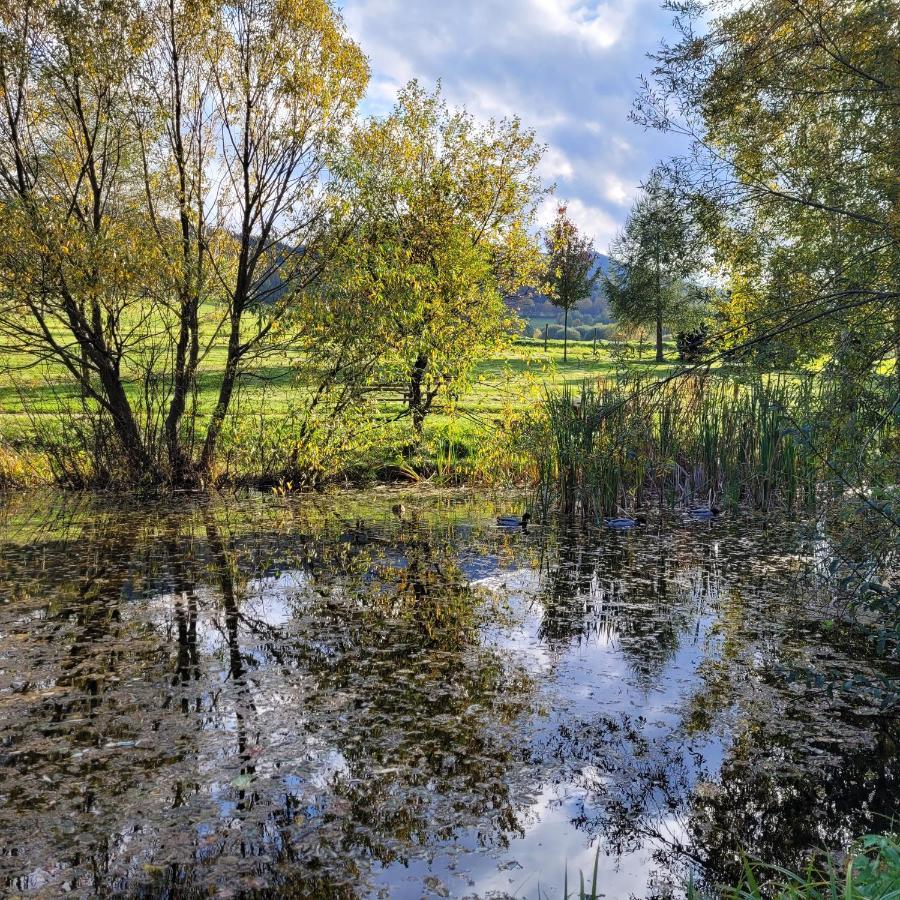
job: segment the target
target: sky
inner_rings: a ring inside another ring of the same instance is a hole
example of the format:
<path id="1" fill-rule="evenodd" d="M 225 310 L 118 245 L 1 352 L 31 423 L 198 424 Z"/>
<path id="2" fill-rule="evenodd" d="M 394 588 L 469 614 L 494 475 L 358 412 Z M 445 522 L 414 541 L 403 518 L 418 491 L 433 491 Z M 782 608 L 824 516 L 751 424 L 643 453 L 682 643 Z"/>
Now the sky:
<path id="1" fill-rule="evenodd" d="M 415 77 L 429 89 L 440 79 L 447 100 L 484 119 L 518 115 L 547 147 L 541 173 L 547 183 L 555 183 L 558 191 L 540 210 L 541 225 L 548 224 L 561 200 L 576 224 L 594 240 L 596 250 L 604 253 L 623 222 L 640 184 L 654 164 L 678 151 L 672 137 L 645 131 L 627 119 L 641 73 L 649 73 L 652 63 L 646 57 L 671 30 L 671 13 L 662 9 L 658 0 L 345 0 L 341 8 L 349 31 L 370 59 L 371 81 L 363 112 L 380 116 L 390 111 L 400 87 Z"/>

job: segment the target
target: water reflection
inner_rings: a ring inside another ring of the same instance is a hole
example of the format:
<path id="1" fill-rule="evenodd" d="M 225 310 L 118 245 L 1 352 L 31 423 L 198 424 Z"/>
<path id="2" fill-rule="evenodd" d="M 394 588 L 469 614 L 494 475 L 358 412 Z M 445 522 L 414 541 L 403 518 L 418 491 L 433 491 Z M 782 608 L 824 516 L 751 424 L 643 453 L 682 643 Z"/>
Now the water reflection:
<path id="1" fill-rule="evenodd" d="M 828 695 L 819 684 L 785 677 L 788 670 L 821 667 L 846 676 L 897 677 L 837 628 L 825 632 L 797 588 L 793 535 L 774 537 L 745 523 L 658 527 L 623 534 L 541 529 L 511 533 L 493 527 L 496 510 L 486 501 L 404 500 L 411 514 L 398 521 L 386 496 L 343 495 L 333 500 L 194 501 L 118 509 L 95 501 L 23 499 L 5 510 L 0 532 L 0 872 L 4 893 L 188 896 L 225 891 L 303 897 L 461 895 L 537 897 L 537 885 L 560 887 L 565 859 L 585 865 L 599 840 L 608 896 L 673 896 L 688 870 L 711 883 L 734 875 L 738 848 L 789 865 L 817 846 L 833 846 L 898 810 L 897 723 L 860 695 Z"/>

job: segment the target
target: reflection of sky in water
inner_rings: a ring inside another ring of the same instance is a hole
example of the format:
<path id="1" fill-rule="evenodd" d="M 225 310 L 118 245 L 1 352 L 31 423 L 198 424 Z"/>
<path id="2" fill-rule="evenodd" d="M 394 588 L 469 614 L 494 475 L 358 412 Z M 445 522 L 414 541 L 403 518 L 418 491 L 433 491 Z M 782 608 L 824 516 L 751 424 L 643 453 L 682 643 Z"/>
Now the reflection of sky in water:
<path id="1" fill-rule="evenodd" d="M 0 632 L 23 635 L 0 649 L 21 681 L 75 697 L 72 711 L 60 704 L 54 743 L 40 743 L 50 701 L 38 695 L 29 714 L 11 726 L 9 747 L 31 740 L 38 760 L 51 749 L 100 784 L 109 764 L 105 812 L 72 806 L 65 835 L 92 828 L 119 832 L 108 865 L 126 870 L 189 833 L 200 841 L 194 857 L 223 867 L 215 884 L 229 882 L 244 843 L 263 856 L 284 848 L 287 833 L 309 847 L 326 846 L 336 874 L 346 876 L 351 862 L 396 898 L 418 898 L 425 892 L 465 895 L 560 896 L 567 860 L 571 886 L 591 870 L 598 845 L 600 890 L 609 898 L 645 894 L 654 871 L 666 872 L 653 853 L 694 841 L 686 825 L 695 786 L 712 796 L 736 743 L 735 722 L 773 726 L 752 704 L 766 671 L 784 717 L 792 695 L 770 675 L 782 658 L 811 658 L 813 629 L 795 631 L 781 572 L 797 559 L 784 547 L 769 552 L 762 538 L 708 523 L 686 523 L 664 532 L 556 535 L 547 530 L 502 532 L 492 526 L 493 512 L 454 507 L 455 524 L 396 522 L 388 515 L 317 536 L 252 531 L 248 540 L 266 561 L 254 566 L 238 542 L 225 570 L 208 551 L 180 591 L 163 574 L 167 552 L 154 546 L 156 571 L 145 581 L 129 556 L 120 582 L 104 571 L 98 584 L 112 584 L 114 614 L 101 603 L 92 621 L 90 599 L 54 620 L 79 573 L 69 553 L 56 579 L 42 585 L 31 607 L 0 606 Z M 87 654 L 84 672 L 120 665 L 122 673 L 90 690 L 69 673 L 75 647 Z M 38 799 L 75 796 L 58 772 L 46 787 L 36 767 L 19 782 Z M 51 884 L 66 867 L 62 859 L 34 872 L 30 887 Z M 142 641 L 142 669 L 127 670 L 137 644 L 121 653 L 121 636 Z M 614 801 L 641 825 L 633 834 L 615 816 Z M 458 603 L 475 612 L 473 630 L 455 618 Z M 773 749 L 771 759 L 791 761 L 792 742 Z M 51 833 L 34 858 L 56 852 Z M 18 702 L 0 678 L 0 700 Z M 196 643 L 182 647 L 190 619 Z M 837 749 L 841 722 L 829 714 Z M 845 663 L 833 648 L 828 664 Z M 299 546 L 312 561 L 297 562 Z"/>
<path id="2" fill-rule="evenodd" d="M 679 632 L 677 648 L 650 685 L 635 677 L 613 631 L 599 631 L 560 650 L 551 648 L 540 638 L 542 573 L 532 567 L 501 570 L 498 558 L 491 556 L 460 565 L 472 585 L 504 599 L 513 616 L 501 626 L 491 621 L 483 630 L 483 641 L 511 655 L 538 680 L 547 714 L 534 726 L 534 741 L 567 719 L 588 720 L 595 714 L 633 713 L 645 719 L 641 734 L 650 741 L 664 741 L 679 730 L 685 696 L 695 685 L 697 667 L 707 656 L 706 638 L 715 617 L 700 610 L 718 595 L 719 584 L 700 571 L 680 574 L 677 586 L 698 612 L 693 629 Z M 518 897 L 537 897 L 538 886 L 546 897 L 562 897 L 562 868 L 568 860 L 570 887 L 577 884 L 579 870 L 587 877 L 593 870 L 598 844 L 572 825 L 591 804 L 591 792 L 577 779 L 543 786 L 519 819 L 525 833 L 512 837 L 508 850 L 459 859 L 459 845 L 451 855 L 437 854 L 428 861 L 416 860 L 402 866 L 392 866 L 378 874 L 376 884 L 389 888 L 392 898 L 421 897 L 423 881 L 439 893 L 446 889 L 450 896 L 503 894 Z M 601 838 L 598 871 L 602 895 L 610 898 L 625 897 L 648 888 L 648 872 L 652 870 L 652 842 L 632 852 L 617 854 L 604 847 Z M 653 824 L 662 839 L 672 844 L 688 845 L 682 822 L 663 811 Z M 715 777 L 722 759 L 722 742 L 712 737 L 698 745 L 705 762 L 705 777 Z M 572 598 L 604 603 L 596 574 L 584 598 Z M 594 790 L 604 782 L 587 765 L 583 773 Z"/>

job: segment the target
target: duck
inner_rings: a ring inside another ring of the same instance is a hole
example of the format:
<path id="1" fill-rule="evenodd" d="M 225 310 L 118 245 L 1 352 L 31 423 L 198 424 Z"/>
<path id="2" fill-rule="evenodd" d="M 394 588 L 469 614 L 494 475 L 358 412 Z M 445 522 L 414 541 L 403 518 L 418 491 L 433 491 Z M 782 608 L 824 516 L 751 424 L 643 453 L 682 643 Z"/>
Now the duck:
<path id="1" fill-rule="evenodd" d="M 708 507 L 693 508 L 688 512 L 692 518 L 700 520 L 709 520 L 718 517 L 722 511 L 717 505 L 711 505 Z"/>
<path id="2" fill-rule="evenodd" d="M 510 528 L 519 527 L 526 529 L 531 519 L 531 513 L 525 512 L 522 516 L 504 515 L 497 517 L 497 526 Z"/>
<path id="3" fill-rule="evenodd" d="M 406 509 L 403 503 L 395 503 L 391 508 L 391 512 L 397 517 L 402 519 L 406 513 Z"/>
<path id="4" fill-rule="evenodd" d="M 648 524 L 646 517 L 642 514 L 637 514 L 634 518 L 626 517 L 604 518 L 604 525 L 609 528 L 620 530 L 629 529 Z"/>

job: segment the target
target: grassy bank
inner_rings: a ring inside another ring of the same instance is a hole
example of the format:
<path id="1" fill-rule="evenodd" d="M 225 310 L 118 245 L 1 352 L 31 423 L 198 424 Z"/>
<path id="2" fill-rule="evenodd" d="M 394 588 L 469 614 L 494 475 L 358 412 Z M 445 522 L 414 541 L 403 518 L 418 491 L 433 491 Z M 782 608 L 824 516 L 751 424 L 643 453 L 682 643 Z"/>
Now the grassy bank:
<path id="1" fill-rule="evenodd" d="M 531 486 L 540 516 L 559 510 L 593 520 L 651 504 L 668 507 L 715 503 L 727 507 L 811 509 L 824 487 L 833 494 L 846 488 L 841 479 L 862 485 L 896 449 L 896 425 L 890 411 L 889 385 L 874 376 L 865 396 L 844 395 L 840 380 L 781 373 L 753 374 L 737 366 L 713 366 L 700 377 L 668 378 L 678 371 L 675 348 L 667 346 L 668 362 L 655 364 L 650 347 L 625 342 L 570 342 L 565 363 L 562 342 L 522 338 L 502 356 L 481 362 L 466 391 L 446 399 L 426 421 L 422 438 L 415 435 L 395 390 L 371 391 L 363 402 L 335 417 L 310 412 L 311 384 L 299 359 L 258 368 L 240 382 L 223 431 L 215 478 L 224 483 L 261 485 L 287 491 L 329 481 L 362 484 L 377 480 Z M 60 371 L 7 357 L 0 369 L 0 485 L 57 481 L 76 486 L 99 483 L 90 443 L 103 435 L 104 423 L 82 401 Z M 215 404 L 225 357 L 213 346 L 197 384 L 195 431 L 200 433 Z"/>
<path id="2" fill-rule="evenodd" d="M 497 461 L 489 440 L 498 430 L 539 405 L 545 392 L 606 378 L 624 370 L 656 377 L 668 374 L 676 367 L 674 347 L 670 348 L 671 361 L 661 365 L 652 362 L 648 349 L 640 359 L 637 346 L 624 343 L 569 343 L 567 362 L 563 363 L 563 342 L 521 339 L 502 356 L 480 362 L 468 389 L 458 397 L 449 397 L 426 421 L 423 441 L 416 442 L 395 391 L 373 392 L 340 430 L 319 424 L 320 436 L 298 448 L 297 434 L 308 427 L 307 408 L 313 385 L 305 381 L 302 360 L 285 360 L 285 364 L 259 366 L 240 382 L 225 429 L 218 476 L 227 481 L 273 482 L 283 478 L 303 481 L 307 477 L 361 481 L 377 478 L 432 477 L 459 481 L 485 477 L 480 457 L 488 467 Z M 13 483 L 57 480 L 90 481 L 90 459 L 84 458 L 85 432 L 97 427 L 71 382 L 60 369 L 8 355 L 0 361 L 0 482 Z M 226 358 L 221 347 L 212 346 L 197 383 L 195 427 L 200 431 L 213 410 Z M 140 403 L 138 378 L 131 383 L 132 399 Z"/>

